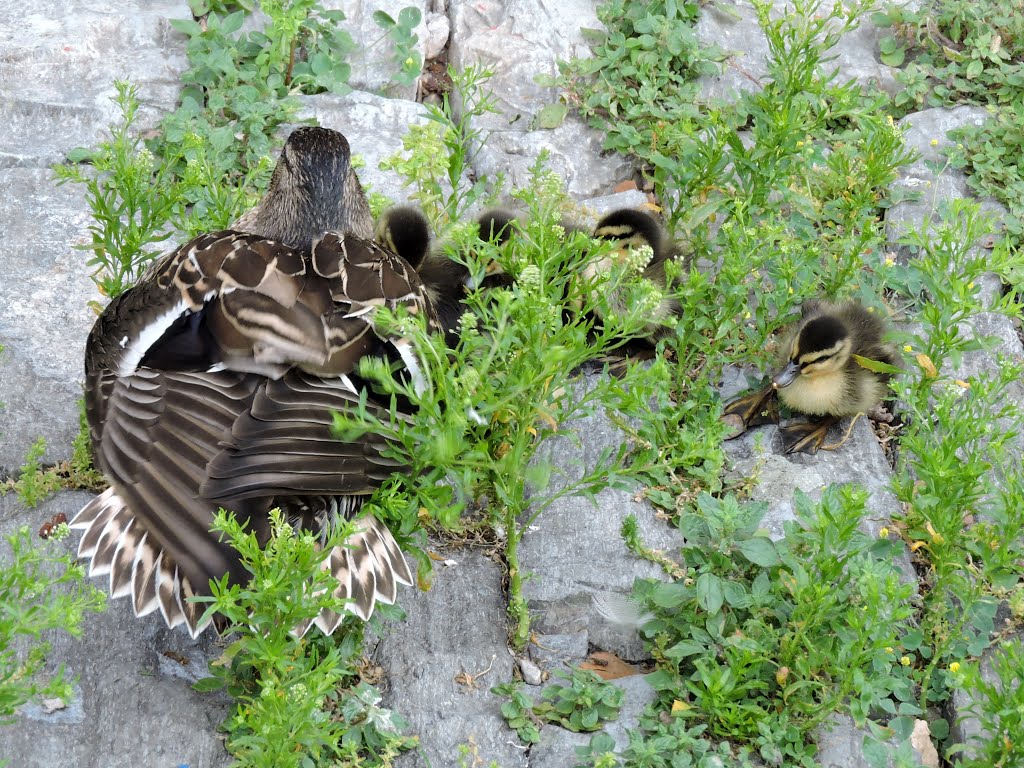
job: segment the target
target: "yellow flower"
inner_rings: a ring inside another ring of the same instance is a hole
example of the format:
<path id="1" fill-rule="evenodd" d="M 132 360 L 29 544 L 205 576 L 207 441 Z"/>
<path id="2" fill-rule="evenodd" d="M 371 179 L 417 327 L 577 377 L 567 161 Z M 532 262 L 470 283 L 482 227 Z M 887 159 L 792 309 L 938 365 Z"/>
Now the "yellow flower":
<path id="1" fill-rule="evenodd" d="M 886 646 L 885 651 L 888 653 L 892 653 L 894 652 L 894 648 L 890 646 Z"/>
<path id="2" fill-rule="evenodd" d="M 911 662 L 911 660 L 909 656 L 903 655 L 900 660 L 901 665 L 906 666 L 910 666 Z"/>
<path id="3" fill-rule="evenodd" d="M 958 662 L 954 662 L 950 663 L 949 667 L 949 671 L 955 674 L 955 673 L 959 672 L 961 666 Z"/>
<path id="4" fill-rule="evenodd" d="M 883 527 L 879 530 L 878 534 L 880 538 L 887 538 L 889 533 L 889 529 L 887 527 Z"/>
<path id="5" fill-rule="evenodd" d="M 910 353 L 913 351 L 911 345 L 905 345 L 903 349 L 904 353 Z"/>
<path id="6" fill-rule="evenodd" d="M 930 142 L 931 146 L 935 147 L 936 146 L 937 146 L 939 142 L 938 139 L 933 138 Z"/>

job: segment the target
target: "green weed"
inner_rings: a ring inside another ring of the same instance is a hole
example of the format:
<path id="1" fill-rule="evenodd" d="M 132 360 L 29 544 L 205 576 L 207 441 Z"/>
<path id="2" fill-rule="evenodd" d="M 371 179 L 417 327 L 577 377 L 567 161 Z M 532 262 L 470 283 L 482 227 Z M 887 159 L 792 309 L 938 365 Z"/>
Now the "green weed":
<path id="1" fill-rule="evenodd" d="M 1019 736 L 1024 730 L 1024 687 L 1019 684 L 1020 671 L 1024 666 L 1024 648 L 1019 639 L 1005 644 L 987 660 L 992 679 L 987 679 L 979 662 L 959 666 L 952 674 L 952 684 L 972 698 L 966 714 L 977 719 L 980 731 L 979 740 L 968 745 L 959 745 L 950 751 L 950 756 L 958 756 L 957 764 L 969 768 L 1009 767 L 1024 762 L 1024 745 Z"/>
<path id="2" fill-rule="evenodd" d="M 450 71 L 453 88 L 442 96 L 441 105 L 427 104 L 429 124 L 411 126 L 403 141 L 403 151 L 387 158 L 381 163 L 381 170 L 393 170 L 402 177 L 406 186 L 412 187 L 412 198 L 418 203 L 436 231 L 443 232 L 462 219 L 469 210 L 493 202 L 493 197 L 501 185 L 501 179 L 483 179 L 469 180 L 473 162 L 486 137 L 482 129 L 473 125 L 474 121 L 485 114 L 497 111 L 493 95 L 486 87 L 486 83 L 493 73 L 485 69 L 469 67 L 462 72 Z"/>
<path id="3" fill-rule="evenodd" d="M 85 614 L 102 610 L 106 604 L 104 595 L 85 581 L 83 568 L 69 555 L 55 550 L 69 531 L 64 523 L 47 542 L 33 543 L 33 533 L 26 526 L 5 537 L 9 550 L 0 566 L 0 724 L 9 725 L 14 722 L 17 711 L 23 704 L 38 698 L 57 698 L 67 703 L 71 696 L 71 684 L 66 678 L 62 665 L 47 679 L 42 678 L 51 644 L 41 638 L 49 630 L 61 630 L 74 637 L 80 636 Z"/>
<path id="4" fill-rule="evenodd" d="M 324 543 L 309 533 L 295 532 L 275 509 L 271 514 L 273 534 L 265 547 L 232 516 L 222 512 L 216 517 L 213 530 L 227 536 L 253 577 L 248 585 L 228 585 L 226 577 L 212 584 L 213 596 L 197 598 L 223 617 L 236 637 L 210 669 L 212 676 L 195 684 L 200 691 L 225 687 L 238 704 L 222 727 L 228 732 L 227 747 L 240 765 L 255 768 L 304 768 L 337 760 L 360 765 L 389 765 L 393 757 L 416 742 L 400 734 L 405 722 L 379 705 L 380 696 L 372 686 L 357 681 L 362 635 L 360 622 L 352 620 L 329 638 L 314 631 L 298 640 L 291 630 L 315 617 L 322 609 L 343 610 L 342 604 L 331 595 L 333 578 L 318 566 L 323 557 L 351 531 L 351 524 L 342 526 Z"/>
<path id="5" fill-rule="evenodd" d="M 575 732 L 588 732 L 596 730 L 604 723 L 617 718 L 624 698 L 623 690 L 603 680 L 592 671 L 575 669 L 570 672 L 558 671 L 554 674 L 566 683 L 553 683 L 545 687 L 541 695 L 541 702 L 535 703 L 522 691 L 520 683 L 506 683 L 490 689 L 497 695 L 509 698 L 502 706 L 502 715 L 524 743 L 530 744 L 537 743 L 540 739 L 539 724 L 553 723 Z"/>

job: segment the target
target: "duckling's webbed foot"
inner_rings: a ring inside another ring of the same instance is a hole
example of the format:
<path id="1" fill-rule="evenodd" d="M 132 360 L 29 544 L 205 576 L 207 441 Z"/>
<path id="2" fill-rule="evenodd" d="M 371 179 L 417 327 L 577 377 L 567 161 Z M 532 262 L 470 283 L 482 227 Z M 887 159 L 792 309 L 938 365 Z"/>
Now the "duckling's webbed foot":
<path id="1" fill-rule="evenodd" d="M 826 445 L 825 441 L 829 429 L 840 420 L 836 417 L 826 417 L 815 421 L 791 423 L 778 429 L 783 442 L 784 452 L 788 454 L 800 452 L 814 455 L 819 449 L 832 450 L 839 447 L 846 442 L 847 436 L 837 444 Z"/>
<path id="2" fill-rule="evenodd" d="M 744 433 L 748 428 L 769 423 L 777 423 L 779 419 L 778 401 L 776 395 L 776 391 L 771 385 L 760 390 L 727 403 L 723 409 L 721 420 L 735 430 L 725 439 L 732 439 Z"/>

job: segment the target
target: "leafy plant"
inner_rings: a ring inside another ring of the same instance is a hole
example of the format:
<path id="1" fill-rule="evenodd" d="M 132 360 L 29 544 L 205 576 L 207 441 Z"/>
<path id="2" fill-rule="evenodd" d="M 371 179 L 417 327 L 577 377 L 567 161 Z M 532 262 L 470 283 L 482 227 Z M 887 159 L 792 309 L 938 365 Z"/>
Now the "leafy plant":
<path id="1" fill-rule="evenodd" d="M 118 94 L 113 99 L 121 112 L 122 122 L 111 129 L 112 136 L 95 150 L 74 150 L 69 157 L 70 163 L 53 167 L 59 184 L 72 182 L 85 185 L 87 201 L 92 212 L 93 223 L 89 226 L 91 244 L 79 247 L 93 252 L 86 265 L 96 268 L 92 276 L 102 295 L 113 299 L 137 280 L 148 265 L 161 252 L 147 247 L 166 240 L 171 234 L 170 222 L 181 203 L 180 189 L 166 167 L 160 165 L 152 152 L 146 149 L 134 126 L 139 106 L 137 87 L 119 80 L 115 85 Z M 91 171 L 86 169 L 80 162 L 91 163 Z"/>
<path id="2" fill-rule="evenodd" d="M 1022 411 L 1005 393 L 1024 375 L 1024 365 L 1000 358 L 997 369 L 987 375 L 958 379 L 947 368 L 960 365 L 965 353 L 985 347 L 990 341 L 966 332 L 971 319 L 983 311 L 1015 316 L 1022 310 L 1018 296 L 1011 292 L 988 303 L 982 300 L 979 289 L 985 273 L 1005 274 L 1020 267 L 1020 257 L 1003 246 L 986 254 L 975 247 L 991 230 L 991 222 L 979 214 L 977 205 L 956 200 L 930 233 L 910 232 L 904 241 L 917 252 L 903 269 L 913 274 L 900 282 L 916 286 L 920 329 L 907 337 L 906 351 L 915 355 L 917 366 L 912 376 L 902 377 L 894 386 L 905 407 L 907 424 L 901 437 L 902 461 L 892 487 L 904 505 L 902 532 L 917 555 L 927 561 L 920 631 L 905 637 L 904 645 L 921 666 L 921 707 L 948 696 L 948 665 L 980 654 L 990 642 L 998 600 L 1022 581 L 1024 474 L 1015 458 L 1014 439 L 1021 433 Z"/>
<path id="3" fill-rule="evenodd" d="M 356 678 L 361 639 L 360 624 L 353 621 L 329 637 L 295 638 L 293 628 L 306 624 L 323 609 L 342 610 L 342 603 L 332 596 L 333 578 L 318 567 L 321 560 L 351 532 L 351 524 L 342 525 L 323 543 L 309 533 L 296 533 L 277 510 L 271 512 L 272 536 L 262 549 L 255 534 L 223 510 L 215 520 L 213 530 L 227 537 L 252 575 L 249 585 L 228 585 L 227 576 L 211 584 L 213 596 L 194 598 L 209 603 L 208 611 L 220 614 L 237 637 L 211 667 L 212 676 L 195 684 L 200 691 L 225 687 L 239 704 L 222 726 L 228 731 L 227 746 L 239 765 L 260 768 L 302 767 L 336 758 L 376 760 L 365 764 L 384 765 L 398 752 L 414 743 L 399 734 L 404 721 L 378 706 L 379 694 L 365 683 L 349 688 L 344 685 Z"/>
<path id="4" fill-rule="evenodd" d="M 464 263 L 478 285 L 491 261 L 515 279 L 511 288 L 470 292 L 457 346 L 449 351 L 440 336 L 429 337 L 415 318 L 395 318 L 422 354 L 427 388 L 420 392 L 393 377 L 385 364 L 365 358 L 359 372 L 386 396 L 400 397 L 414 404 L 411 418 L 400 418 L 396 411 L 382 424 L 370 411 L 336 416 L 337 427 L 346 436 L 374 431 L 387 437 L 391 455 L 411 468 L 388 493 L 400 528 L 408 529 L 423 507 L 447 527 L 458 525 L 466 499 L 488 498 L 488 521 L 504 534 L 514 645 L 523 646 L 529 637 L 529 616 L 522 590 L 524 576 L 519 567 L 518 546 L 525 529 L 557 499 L 570 494 L 592 497 L 603 488 L 625 484 L 632 470 L 627 467 L 628 444 L 605 452 L 577 475 L 552 479 L 552 464 L 536 455 L 546 438 L 569 433 L 571 421 L 612 405 L 634 415 L 640 401 L 624 394 L 633 390 L 667 389 L 667 366 L 628 366 L 621 379 L 602 377 L 583 387 L 574 372 L 586 361 L 621 347 L 628 339 L 644 332 L 646 299 L 626 303 L 630 312 L 616 315 L 607 297 L 630 282 L 649 294 L 654 288 L 621 265 L 589 284 L 575 278 L 584 259 L 601 259 L 609 250 L 578 233 L 568 234 L 560 225 L 561 181 L 537 165 L 529 188 L 516 193 L 528 211 L 523 227 L 505 247 L 481 241 L 474 231 L 455 229 L 450 235 L 452 257 Z M 600 328 L 594 325 L 595 313 L 606 318 Z M 388 322 L 385 313 L 377 312 L 376 323 Z M 566 314 L 566 306 L 580 309 Z"/>
<path id="5" fill-rule="evenodd" d="M 1017 151 L 1024 143 L 1024 81 L 1018 99 L 1015 103 L 998 110 L 980 126 L 969 125 L 950 133 L 950 137 L 959 141 L 949 154 L 951 167 L 964 168 L 968 173 L 968 183 L 980 195 L 993 197 L 1007 207 L 1009 215 L 1004 218 L 1005 232 L 1017 248 L 1024 244 L 1024 172 Z M 1006 276 L 1016 287 L 1024 283 L 1024 276 L 1018 271 Z"/>
<path id="6" fill-rule="evenodd" d="M 810 734 L 835 711 L 846 710 L 861 724 L 878 708 L 893 713 L 916 713 L 910 683 L 892 650 L 910 627 L 911 609 L 906 603 L 911 591 L 891 562 L 893 547 L 864 535 L 858 527 L 865 514 L 866 492 L 849 487 L 828 487 L 817 504 L 798 491 L 795 499 L 797 522 L 786 524 L 785 538 L 775 542 L 756 530 L 766 506 L 700 495 L 695 511 L 681 516 L 679 523 L 687 542 L 682 552 L 687 578 L 667 583 L 642 582 L 636 594 L 656 617 L 644 625 L 658 669 L 647 677 L 665 705 L 686 711 L 710 736 L 754 747 L 768 764 L 810 765 L 814 752 Z"/>
<path id="7" fill-rule="evenodd" d="M 32 532 L 26 526 L 5 537 L 10 551 L 0 566 L 0 723 L 9 726 L 21 705 L 39 697 L 56 698 L 66 702 L 71 698 L 71 683 L 66 680 L 63 665 L 47 680 L 41 678 L 51 643 L 42 640 L 43 633 L 59 629 L 74 637 L 80 636 L 85 613 L 102 611 L 105 604 L 104 595 L 85 581 L 83 569 L 68 555 L 54 549 L 69 532 L 66 523 L 58 527 L 47 542 L 34 545 Z"/>
<path id="8" fill-rule="evenodd" d="M 1024 84 L 1024 25 L 1018 5 L 1012 0 L 983 0 L 979 3 L 960 0 L 942 0 L 920 7 L 893 5 L 873 16 L 875 23 L 892 29 L 893 34 L 880 40 L 883 61 L 891 66 L 899 66 L 908 58 L 912 63 L 897 76 L 906 84 L 913 87 L 895 97 L 896 106 L 906 109 L 961 103 L 1009 104 L 1018 99 Z"/>
<path id="9" fill-rule="evenodd" d="M 32 508 L 37 506 L 48 498 L 59 489 L 60 483 L 55 474 L 43 471 L 41 462 L 46 450 L 46 438 L 40 437 L 27 451 L 24 462 L 19 471 L 19 479 L 7 481 L 6 486 L 3 490 L 4 494 L 9 490 L 13 489 L 17 494 L 21 502 L 27 507 Z"/>
<path id="10" fill-rule="evenodd" d="M 555 683 L 545 687 L 541 695 L 542 700 L 535 704 L 522 690 L 519 683 L 506 683 L 492 688 L 492 692 L 498 695 L 508 696 L 509 700 L 502 705 L 502 714 L 524 743 L 537 743 L 540 738 L 539 725 L 545 722 L 554 723 L 575 732 L 586 732 L 598 729 L 602 723 L 617 718 L 624 696 L 623 690 L 603 680 L 592 671 L 577 668 L 568 673 L 560 670 L 554 673 L 568 684 Z"/>
<path id="11" fill-rule="evenodd" d="M 384 30 L 394 49 L 392 58 L 398 69 L 398 74 L 393 77 L 394 82 L 406 86 L 412 85 L 421 73 L 423 61 L 414 47 L 419 38 L 413 31 L 420 23 L 422 16 L 418 8 L 410 6 L 400 9 L 397 20 L 383 10 L 374 11 L 373 21 Z"/>
<path id="12" fill-rule="evenodd" d="M 405 185 L 413 188 L 412 195 L 437 231 L 444 232 L 473 208 L 493 201 L 494 190 L 500 189 L 501 179 L 468 179 L 472 164 L 486 137 L 482 129 L 473 125 L 475 119 L 496 111 L 494 95 L 485 87 L 493 72 L 471 66 L 460 72 L 450 71 L 452 90 L 442 95 L 441 105 L 427 104 L 429 123 L 425 125 L 412 125 L 403 140 L 403 151 L 385 159 L 380 166 L 382 170 L 393 170 L 403 177 Z M 459 115 L 455 111 L 455 104 L 459 105 Z"/>

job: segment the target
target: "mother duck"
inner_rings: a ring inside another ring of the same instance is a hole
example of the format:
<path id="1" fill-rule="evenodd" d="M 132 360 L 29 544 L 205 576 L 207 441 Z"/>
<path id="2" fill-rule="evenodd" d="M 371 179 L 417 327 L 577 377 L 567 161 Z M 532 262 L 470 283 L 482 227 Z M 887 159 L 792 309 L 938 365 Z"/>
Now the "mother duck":
<path id="1" fill-rule="evenodd" d="M 332 411 L 350 408 L 362 390 L 354 372 L 362 355 L 380 355 L 403 361 L 416 382 L 419 376 L 415 353 L 406 339 L 374 331 L 374 309 L 403 305 L 411 313 L 433 314 L 421 282 L 406 261 L 372 242 L 373 224 L 359 181 L 350 166 L 349 144 L 341 133 L 311 126 L 293 131 L 284 146 L 264 200 L 230 230 L 200 235 L 158 261 L 136 285 L 110 302 L 87 337 L 85 401 L 94 457 L 111 486 L 82 509 L 70 524 L 83 532 L 78 556 L 90 559 L 90 576 L 109 576 L 111 597 L 131 596 L 136 616 L 159 610 L 170 628 L 183 623 L 193 637 L 204 630 L 203 607 L 186 598 L 209 593 L 208 581 L 229 574 L 232 582 L 244 583 L 248 576 L 235 551 L 209 531 L 215 514 L 222 506 L 246 521 L 264 544 L 270 535 L 269 510 L 279 506 L 292 523 L 325 535 L 334 519 L 355 517 L 365 499 L 400 466 L 381 455 L 386 445 L 372 435 L 347 443 L 332 435 Z M 339 583 L 335 595 L 348 599 L 347 609 L 366 620 L 377 602 L 393 603 L 398 583 L 412 585 L 410 568 L 390 531 L 372 516 L 363 516 L 343 546 L 335 547 L 326 561 Z M 326 634 L 338 627 L 343 615 L 325 611 L 314 621 Z"/>

